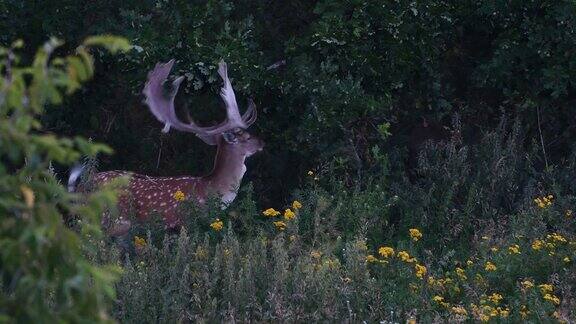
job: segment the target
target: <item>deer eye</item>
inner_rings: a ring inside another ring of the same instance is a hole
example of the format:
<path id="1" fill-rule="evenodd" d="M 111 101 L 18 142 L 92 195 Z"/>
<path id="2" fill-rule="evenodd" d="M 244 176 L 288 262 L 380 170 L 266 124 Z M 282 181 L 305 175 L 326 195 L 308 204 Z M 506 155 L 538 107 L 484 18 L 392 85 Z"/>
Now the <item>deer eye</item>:
<path id="1" fill-rule="evenodd" d="M 242 136 L 240 135 L 244 134 L 244 130 L 240 128 L 236 129 L 234 133 L 235 133 L 236 136 Z"/>
<path id="2" fill-rule="evenodd" d="M 229 132 L 223 132 L 222 135 L 225 141 L 231 144 L 233 144 L 237 142 L 237 139 L 235 133 Z"/>

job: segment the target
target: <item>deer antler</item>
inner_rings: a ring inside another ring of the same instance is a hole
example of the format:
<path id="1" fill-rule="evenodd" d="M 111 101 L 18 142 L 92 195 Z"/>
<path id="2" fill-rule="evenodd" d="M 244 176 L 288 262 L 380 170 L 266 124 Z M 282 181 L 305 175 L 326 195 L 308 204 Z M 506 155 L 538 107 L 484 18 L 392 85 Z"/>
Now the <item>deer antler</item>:
<path id="1" fill-rule="evenodd" d="M 238 106 L 236 101 L 235 94 L 230 81 L 228 77 L 227 70 L 227 64 L 222 60 L 219 64 L 218 73 L 222 78 L 224 83 L 221 89 L 220 94 L 225 103 L 227 114 L 227 122 L 236 127 L 246 128 L 246 125 L 240 116 Z"/>
<path id="2" fill-rule="evenodd" d="M 143 93 L 145 96 L 145 103 L 149 106 L 150 110 L 159 121 L 166 123 L 163 132 L 168 132 L 171 126 L 179 130 L 186 131 L 186 126 L 177 119 L 174 108 L 174 98 L 177 91 L 182 80 L 182 76 L 171 83 L 173 87 L 169 94 L 165 97 L 163 85 L 173 65 L 174 59 L 164 64 L 159 63 L 155 67 L 148 75 L 148 79 L 145 85 Z"/>
<path id="3" fill-rule="evenodd" d="M 194 133 L 208 143 L 213 144 L 208 138 L 214 135 L 221 133 L 232 128 L 248 128 L 256 119 L 257 115 L 254 103 L 250 99 L 247 110 L 241 118 L 233 89 L 227 73 L 227 64 L 223 61 L 220 62 L 218 72 L 224 82 L 220 94 L 225 103 L 227 114 L 227 119 L 223 122 L 215 126 L 205 127 L 200 127 L 191 120 L 189 123 L 184 123 L 177 118 L 174 106 L 174 98 L 184 77 L 177 77 L 172 83 L 172 88 L 166 94 L 163 86 L 166 81 L 175 60 L 172 60 L 164 64 L 160 63 L 148 74 L 148 79 L 144 88 L 145 102 L 149 107 L 151 111 L 157 119 L 165 124 L 162 132 L 168 132 L 171 127 L 181 131 Z"/>
<path id="4" fill-rule="evenodd" d="M 249 127 L 256 121 L 257 117 L 257 112 L 255 104 L 252 99 L 248 99 L 248 107 L 245 113 L 243 114 L 242 119 L 247 126 L 248 127 Z"/>

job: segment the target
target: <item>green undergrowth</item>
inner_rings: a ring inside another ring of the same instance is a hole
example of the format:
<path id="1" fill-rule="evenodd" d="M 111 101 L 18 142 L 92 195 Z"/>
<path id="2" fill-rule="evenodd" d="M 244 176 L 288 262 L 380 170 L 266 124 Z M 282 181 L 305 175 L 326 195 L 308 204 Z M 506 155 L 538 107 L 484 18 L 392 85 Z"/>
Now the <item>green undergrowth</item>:
<path id="1" fill-rule="evenodd" d="M 114 244 L 103 242 L 96 260 L 116 263 L 124 268 L 124 274 L 116 286 L 117 298 L 113 311 L 114 317 L 123 322 L 190 321 L 328 321 L 451 322 L 474 321 L 509 322 L 573 321 L 575 317 L 576 245 L 573 184 L 570 180 L 575 171 L 573 158 L 562 165 L 536 172 L 530 152 L 523 149 L 524 139 L 518 124 L 502 122 L 498 129 L 486 134 L 479 145 L 467 145 L 455 139 L 440 143 L 428 143 L 421 152 L 415 176 L 409 180 L 402 171 L 402 161 L 395 152 L 380 156 L 382 169 L 361 186 L 352 187 L 340 182 L 329 168 L 310 171 L 304 175 L 308 182 L 291 199 L 273 206 L 257 206 L 250 184 L 244 186 L 239 199 L 224 211 L 214 203 L 200 209 L 184 200 L 180 211 L 187 223 L 180 233 L 164 233 L 161 222 L 151 222 L 135 227 L 128 238 L 130 249 L 121 257 Z"/>

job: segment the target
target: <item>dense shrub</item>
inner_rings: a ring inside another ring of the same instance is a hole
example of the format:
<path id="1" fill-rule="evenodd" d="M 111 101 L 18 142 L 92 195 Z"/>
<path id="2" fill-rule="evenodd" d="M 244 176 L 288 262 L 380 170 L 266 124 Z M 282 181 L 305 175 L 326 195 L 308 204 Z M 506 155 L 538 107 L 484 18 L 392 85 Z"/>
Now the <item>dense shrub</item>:
<path id="1" fill-rule="evenodd" d="M 462 120 L 462 135 L 466 142 L 496 128 L 502 111 L 522 124 L 526 139 L 522 146 L 540 145 L 540 153 L 533 156 L 542 163 L 538 168 L 559 162 L 571 151 L 574 132 L 572 115 L 574 70 L 572 60 L 575 45 L 574 24 L 576 6 L 570 1 L 409 2 L 337 1 L 332 0 L 276 2 L 262 1 L 124 1 L 120 4 L 103 1 L 88 4 L 70 1 L 34 2 L 25 5 L 20 1 L 3 0 L 0 5 L 1 44 L 22 37 L 37 45 L 44 41 L 43 35 L 63 35 L 75 42 L 90 33 L 113 32 L 127 37 L 138 47 L 120 60 L 103 58 L 94 82 L 87 90 L 65 102 L 66 109 L 52 111 L 44 117 L 45 123 L 57 132 L 73 135 L 81 133 L 123 149 L 111 158 L 105 157 L 100 163 L 105 169 L 120 168 L 155 174 L 201 173 L 209 168 L 211 162 L 203 145 L 177 132 L 161 138 L 154 117 L 144 112 L 139 96 L 146 73 L 156 62 L 177 58 L 177 73 L 187 76 L 179 106 L 188 106 L 195 118 L 205 122 L 219 120 L 220 110 L 204 108 L 218 104 L 215 94 L 219 86 L 214 64 L 222 58 L 228 61 L 239 97 L 254 96 L 261 113 L 256 127 L 267 141 L 267 151 L 252 162 L 250 177 L 263 204 L 280 199 L 302 182 L 304 171 L 338 160 L 348 181 L 357 181 L 375 169 L 370 153 L 374 146 L 401 147 L 407 142 L 407 134 L 423 115 L 448 125 L 453 112 L 458 112 Z M 381 134 L 388 130 L 393 134 L 384 145 Z"/>
<path id="2" fill-rule="evenodd" d="M 102 144 L 94 144 L 80 137 L 70 138 L 58 137 L 44 130 L 39 120 L 47 104 L 60 104 L 65 95 L 75 92 L 93 73 L 93 59 L 90 52 L 96 50 L 94 46 L 102 46 L 111 51 L 124 51 L 130 47 L 125 39 L 105 36 L 88 37 L 70 56 L 54 56 L 53 52 L 63 43 L 55 37 L 39 49 L 31 65 L 23 65 L 17 55 L 24 42 L 16 41 L 8 48 L 0 47 L 0 322 L 105 321 L 110 320 L 107 305 L 115 297 L 113 284 L 121 269 L 108 264 L 91 264 L 84 254 L 96 247 L 84 243 L 87 238 L 99 237 L 99 213 L 115 201 L 114 193 L 110 189 L 94 192 L 86 198 L 85 204 L 80 204 L 76 196 L 68 193 L 53 173 L 52 162 L 70 164 L 82 155 L 94 156 L 99 152 L 110 152 L 110 148 Z M 64 215 L 82 214 L 82 219 L 77 226 L 78 232 L 67 227 L 63 220 Z"/>

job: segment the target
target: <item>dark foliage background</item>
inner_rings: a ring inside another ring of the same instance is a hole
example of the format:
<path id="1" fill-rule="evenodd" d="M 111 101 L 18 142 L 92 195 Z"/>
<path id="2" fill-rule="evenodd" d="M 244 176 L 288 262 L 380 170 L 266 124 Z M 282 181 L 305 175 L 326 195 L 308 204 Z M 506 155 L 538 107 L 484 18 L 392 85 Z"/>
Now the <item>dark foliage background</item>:
<path id="1" fill-rule="evenodd" d="M 61 247 L 70 262 L 89 260 L 97 267 L 115 264 L 124 271 L 112 292 L 113 276 L 86 270 L 79 300 L 86 300 L 86 311 L 106 322 L 108 307 L 111 317 L 124 322 L 193 321 L 345 321 L 431 322 L 494 321 L 575 322 L 576 198 L 575 101 L 576 3 L 572 1 L 493 0 L 429 1 L 312 0 L 292 1 L 155 0 L 95 1 L 61 0 L 0 0 L 0 60 L 16 38 L 25 41 L 18 67 L 30 67 L 37 49 L 52 35 L 67 41 L 53 56 L 73 55 L 87 35 L 106 34 L 125 36 L 134 46 L 126 53 L 113 57 L 103 50 L 91 49 L 96 65 L 94 78 L 57 107 L 48 106 L 39 117 L 43 126 L 0 148 L 0 154 L 21 147 L 34 153 L 37 146 L 26 146 L 26 136 L 42 138 L 50 132 L 67 138 L 81 136 L 110 145 L 116 152 L 88 162 L 101 170 L 122 169 L 152 175 L 202 174 L 210 171 L 214 150 L 189 133 L 160 133 L 161 126 L 142 103 L 141 92 L 148 72 L 156 63 L 176 58 L 175 74 L 187 76 L 176 104 L 206 126 L 223 119 L 216 66 L 221 59 L 227 60 L 240 104 L 253 97 L 260 115 L 252 130 L 266 141 L 266 150 L 249 160 L 248 172 L 237 200 L 224 212 L 214 204 L 200 210 L 186 200 L 178 206 L 186 224 L 178 236 L 166 233 L 160 222 L 137 223 L 119 245 L 112 239 L 72 232 L 63 226 L 60 207 L 72 204 L 71 197 L 53 176 L 65 177 L 69 163 L 85 151 L 59 159 L 42 155 L 43 164 L 33 163 L 38 152 L 0 168 L 7 175 L 0 178 L 0 203 L 8 211 L 0 229 L 10 229 L 9 243 L 23 251 L 0 250 L 22 264 L 0 273 L 26 288 L 18 296 L 5 278 L 0 288 L 13 294 L 0 301 L 0 321 L 16 316 L 65 318 L 52 299 L 36 294 L 37 305 L 44 307 L 37 315 L 27 301 L 30 282 L 49 288 L 37 291 L 53 297 L 65 276 L 54 270 L 53 288 L 32 271 L 32 280 L 17 280 L 21 268 L 29 269 L 28 246 Z M 33 120 L 5 114 L 0 129 L 11 130 L 12 119 L 21 127 Z M 52 231 L 48 241 L 42 235 L 46 220 L 75 239 L 61 241 L 61 231 Z M 265 217 L 263 209 L 294 210 L 296 217 Z M 47 254 L 39 248 L 37 256 L 49 255 L 54 268 L 62 267 L 58 253 Z M 19 211 L 33 212 L 41 222 L 31 224 Z M 102 213 L 88 203 L 85 213 L 95 219 Z M 23 244 L 16 239 L 31 232 L 40 237 Z M 40 274 L 52 269 L 36 262 Z M 71 83 L 80 73 L 67 73 L 66 78 Z M 89 298 L 106 295 L 99 305 Z M 0 64 L 0 77 L 11 73 Z M 378 248 L 395 249 L 389 256 Z"/>
<path id="2" fill-rule="evenodd" d="M 364 0 L 278 1 L 161 1 L 1 0 L 0 5 L 0 43 L 5 45 L 18 38 L 26 41 L 29 59 L 49 34 L 60 37 L 75 45 L 87 35 L 109 33 L 127 37 L 137 47 L 119 60 L 102 53 L 94 80 L 65 103 L 65 109 L 49 111 L 42 123 L 52 132 L 65 135 L 82 135 L 110 145 L 117 153 L 101 158 L 100 169 L 126 169 L 153 175 L 200 174 L 209 170 L 214 149 L 206 146 L 193 136 L 176 132 L 161 136 L 160 126 L 142 104 L 140 93 L 147 73 L 158 61 L 177 60 L 176 72 L 186 75 L 186 83 L 178 99 L 180 106 L 188 108 L 196 119 L 208 123 L 222 119 L 215 66 L 222 57 L 229 63 L 234 85 L 242 103 L 250 95 L 258 105 L 260 116 L 253 130 L 267 141 L 266 151 L 250 161 L 248 177 L 263 205 L 286 198 L 290 192 L 302 182 L 307 170 L 333 173 L 347 186 L 360 186 L 364 178 L 379 169 L 373 151 L 394 152 L 398 160 L 408 160 L 408 146 L 435 135 L 414 135 L 424 116 L 430 123 L 450 127 L 453 116 L 458 116 L 462 128 L 457 135 L 453 129 L 435 137 L 460 136 L 465 143 L 477 143 L 481 135 L 496 129 L 502 115 L 521 124 L 525 149 L 535 152 L 534 165 L 538 168 L 562 163 L 573 149 L 574 128 L 575 32 L 576 6 L 573 1 L 368 1 Z M 286 62 L 277 68 L 268 68 L 277 62 Z"/>

